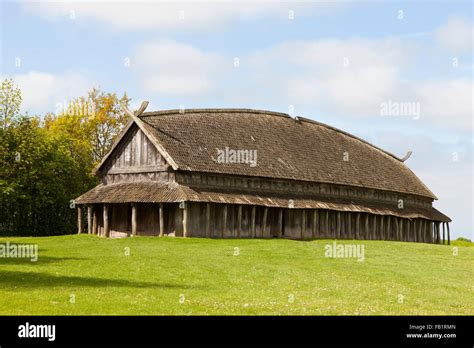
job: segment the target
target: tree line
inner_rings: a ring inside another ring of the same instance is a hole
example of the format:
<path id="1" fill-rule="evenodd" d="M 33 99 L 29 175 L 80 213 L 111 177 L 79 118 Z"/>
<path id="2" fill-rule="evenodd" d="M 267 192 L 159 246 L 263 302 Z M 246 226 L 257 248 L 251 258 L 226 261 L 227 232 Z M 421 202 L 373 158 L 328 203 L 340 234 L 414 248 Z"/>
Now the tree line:
<path id="1" fill-rule="evenodd" d="M 73 199 L 97 185 L 99 180 L 92 175 L 93 168 L 109 150 L 116 137 L 129 120 L 121 111 L 120 102 L 128 106 L 130 100 L 125 92 L 120 98 L 114 93 L 108 93 L 94 88 L 84 96 L 79 97 L 60 107 L 54 113 L 50 112 L 44 115 L 31 115 L 21 112 L 22 94 L 12 79 L 4 79 L 1 84 L 0 103 L 0 235 L 18 235 L 37 236 L 67 234 L 76 232 L 76 214 Z"/>

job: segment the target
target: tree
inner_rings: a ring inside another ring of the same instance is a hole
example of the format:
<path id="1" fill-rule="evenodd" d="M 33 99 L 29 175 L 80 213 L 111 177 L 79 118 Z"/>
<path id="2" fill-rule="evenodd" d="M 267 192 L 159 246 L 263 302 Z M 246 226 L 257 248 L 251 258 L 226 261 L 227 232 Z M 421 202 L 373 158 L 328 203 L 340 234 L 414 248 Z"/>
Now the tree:
<path id="1" fill-rule="evenodd" d="M 24 235 L 45 235 L 71 233 L 75 233 L 76 213 L 71 206 L 71 201 L 97 184 L 98 179 L 92 175 L 92 168 L 110 148 L 115 138 L 128 120 L 119 109 L 121 101 L 127 105 L 129 100 L 125 93 L 119 100 L 114 93 L 107 93 L 94 89 L 85 97 L 77 98 L 66 106 L 64 110 L 56 110 L 56 114 L 49 113 L 43 118 L 18 114 L 21 103 L 21 93 L 10 79 L 2 84 L 2 126 L 0 132 L 0 232 Z"/>
<path id="2" fill-rule="evenodd" d="M 111 147 L 116 137 L 127 123 L 129 119 L 122 111 L 120 105 L 122 103 L 128 107 L 130 100 L 126 94 L 119 99 L 115 93 L 106 93 L 98 89 L 94 88 L 84 97 L 80 97 L 72 101 L 66 106 L 64 110 L 57 110 L 56 115 L 50 114 L 45 118 L 45 126 L 54 132 L 65 133 L 72 139 L 74 139 L 77 145 L 89 152 L 90 158 L 90 164 L 95 164 L 102 159 Z"/>
<path id="3" fill-rule="evenodd" d="M 1 127 L 4 131 L 15 118 L 18 114 L 22 100 L 21 90 L 14 84 L 12 79 L 6 79 L 2 81 L 0 93 L 0 107 Z"/>

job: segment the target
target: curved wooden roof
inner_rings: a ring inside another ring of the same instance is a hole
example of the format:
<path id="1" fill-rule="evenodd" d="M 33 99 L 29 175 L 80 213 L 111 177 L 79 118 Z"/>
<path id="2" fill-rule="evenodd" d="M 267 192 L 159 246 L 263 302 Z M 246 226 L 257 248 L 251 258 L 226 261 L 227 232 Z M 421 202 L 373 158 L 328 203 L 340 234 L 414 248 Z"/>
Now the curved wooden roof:
<path id="1" fill-rule="evenodd" d="M 267 111 L 244 109 L 185 109 L 143 113 L 139 118 L 140 127 L 153 138 L 152 142 L 157 144 L 175 170 L 242 175 L 327 183 L 333 183 L 419 195 L 435 199 L 437 198 L 408 167 L 397 157 L 357 137 L 327 125 L 305 118 L 293 118 L 286 114 Z M 217 149 L 227 148 L 238 150 L 257 150 L 257 164 L 254 168 L 248 164 L 226 163 L 217 163 Z M 343 160 L 345 154 L 349 154 L 348 161 Z"/>

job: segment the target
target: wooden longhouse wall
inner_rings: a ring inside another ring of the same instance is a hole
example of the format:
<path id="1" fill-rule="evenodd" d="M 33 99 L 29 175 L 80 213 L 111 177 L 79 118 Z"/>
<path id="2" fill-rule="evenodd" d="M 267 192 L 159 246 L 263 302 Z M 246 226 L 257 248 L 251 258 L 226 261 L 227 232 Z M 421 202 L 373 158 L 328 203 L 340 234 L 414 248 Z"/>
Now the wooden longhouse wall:
<path id="1" fill-rule="evenodd" d="M 165 182 L 174 181 L 174 173 L 169 170 L 169 166 L 167 162 L 148 138 L 137 126 L 132 125 L 119 145 L 105 163 L 100 175 L 103 184 L 110 184 L 124 182 L 158 181 Z"/>

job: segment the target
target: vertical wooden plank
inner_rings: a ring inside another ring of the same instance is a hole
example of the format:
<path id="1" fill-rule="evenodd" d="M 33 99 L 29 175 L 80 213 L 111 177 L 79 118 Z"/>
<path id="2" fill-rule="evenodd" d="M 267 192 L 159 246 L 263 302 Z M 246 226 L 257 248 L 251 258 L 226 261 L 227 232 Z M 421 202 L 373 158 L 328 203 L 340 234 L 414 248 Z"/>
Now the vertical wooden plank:
<path id="1" fill-rule="evenodd" d="M 436 223 L 437 227 L 437 243 L 439 244 L 441 243 L 440 232 L 440 223 L 438 222 Z"/>
<path id="2" fill-rule="evenodd" d="M 185 239 L 188 235 L 188 217 L 189 211 L 188 202 L 183 202 L 183 236 Z"/>
<path id="3" fill-rule="evenodd" d="M 145 138 L 145 136 L 142 137 L 142 133 L 140 129 L 137 132 L 136 136 L 135 149 L 136 147 L 135 165 L 137 166 L 141 166 L 146 161 L 143 161 L 142 156 L 142 149 Z"/>
<path id="4" fill-rule="evenodd" d="M 89 205 L 87 208 L 87 220 L 88 230 L 88 234 L 91 234 L 92 232 L 92 206 Z"/>
<path id="5" fill-rule="evenodd" d="M 399 237 L 400 239 L 399 226 L 399 220 L 398 222 L 399 218 L 398 217 L 394 217 L 395 227 L 395 232 L 394 230 L 395 237 L 394 239 L 398 241 L 400 240 Z"/>
<path id="6" fill-rule="evenodd" d="M 77 211 L 78 215 L 77 218 L 78 234 L 81 234 L 83 230 L 82 208 L 79 204 L 77 207 Z"/>
<path id="7" fill-rule="evenodd" d="M 371 215 L 367 213 L 366 215 L 365 224 L 365 229 L 364 236 L 365 234 L 365 239 L 370 239 L 370 235 L 369 220 L 369 215 Z"/>
<path id="8" fill-rule="evenodd" d="M 163 203 L 160 203 L 159 206 L 159 236 L 164 236 L 164 232 L 165 228 L 164 223 L 164 208 Z"/>
<path id="9" fill-rule="evenodd" d="M 317 235 L 318 225 L 318 211 L 317 209 L 313 209 L 313 215 L 312 232 L 312 238 L 315 239 Z"/>
<path id="10" fill-rule="evenodd" d="M 404 226 L 405 222 L 405 219 L 403 218 L 401 218 L 400 225 L 400 239 L 401 241 L 405 241 L 406 230 Z"/>
<path id="11" fill-rule="evenodd" d="M 97 206 L 93 206 L 93 214 L 92 229 L 92 233 L 97 235 L 98 233 L 97 213 Z"/>
<path id="12" fill-rule="evenodd" d="M 375 240 L 380 238 L 378 238 L 379 233 L 377 229 L 377 215 L 373 215 L 373 230 L 372 232 L 373 238 L 371 238 Z"/>
<path id="13" fill-rule="evenodd" d="M 429 240 L 428 229 L 428 225 L 429 225 L 427 220 L 423 220 L 423 240 L 425 243 L 429 243 L 430 242 Z"/>
<path id="14" fill-rule="evenodd" d="M 268 212 L 268 207 L 265 207 L 264 210 L 262 226 L 262 233 L 261 237 L 265 237 L 266 231 L 267 220 Z"/>
<path id="15" fill-rule="evenodd" d="M 103 215 L 104 231 L 104 235 L 105 237 L 109 237 L 110 233 L 109 216 L 109 204 L 104 203 L 103 206 Z"/>
<path id="16" fill-rule="evenodd" d="M 256 237 L 256 229 L 255 225 L 256 217 L 256 206 L 252 206 L 251 217 L 251 237 L 254 238 Z"/>
<path id="17" fill-rule="evenodd" d="M 356 239 L 360 239 L 360 218 L 361 214 L 359 211 L 356 216 Z"/>
<path id="18" fill-rule="evenodd" d="M 442 244 L 446 244 L 445 231 L 445 224 L 446 223 L 442 222 L 442 229 L 443 233 L 442 240 Z"/>
<path id="19" fill-rule="evenodd" d="M 301 240 L 305 239 L 305 236 L 304 236 L 306 228 L 306 211 L 304 208 L 302 211 L 302 218 L 300 234 L 300 238 Z"/>
<path id="20" fill-rule="evenodd" d="M 337 239 L 340 239 L 341 237 L 341 214 L 338 210 L 337 214 L 336 229 L 336 235 Z"/>
<path id="21" fill-rule="evenodd" d="M 384 221 L 384 215 L 381 215 L 380 222 L 380 232 L 381 238 L 382 240 L 386 240 L 385 238 Z"/>
<path id="22" fill-rule="evenodd" d="M 131 203 L 132 210 L 131 217 L 131 227 L 132 231 L 131 232 L 132 236 L 135 236 L 137 233 L 137 203 Z"/>
<path id="23" fill-rule="evenodd" d="M 237 238 L 240 238 L 242 230 L 242 205 L 239 205 L 238 207 L 237 226 L 238 224 L 237 233 Z"/>
<path id="24" fill-rule="evenodd" d="M 450 245 L 450 235 L 449 222 L 447 222 L 447 237 L 448 245 Z"/>
<path id="25" fill-rule="evenodd" d="M 407 222 L 407 237 L 406 241 L 410 242 L 413 241 L 413 235 L 411 230 L 412 230 L 411 226 L 412 222 L 412 220 L 407 218 L 406 220 Z"/>
<path id="26" fill-rule="evenodd" d="M 227 231 L 227 216 L 228 212 L 227 209 L 227 204 L 224 204 L 223 211 L 223 226 L 221 232 L 221 236 L 223 239 Z"/>
<path id="27" fill-rule="evenodd" d="M 211 217 L 211 210 L 210 203 L 207 203 L 206 206 L 206 238 L 208 238 L 210 237 L 210 233 Z"/>
<path id="28" fill-rule="evenodd" d="M 350 212 L 348 212 L 347 215 L 348 222 L 347 227 L 347 234 L 349 239 L 355 239 L 355 233 L 353 233 L 352 228 L 352 213 Z"/>
<path id="29" fill-rule="evenodd" d="M 329 210 L 326 210 L 325 228 L 324 234 L 325 232 L 325 237 L 329 237 L 330 236 L 329 225 Z"/>
<path id="30" fill-rule="evenodd" d="M 416 226 L 417 227 L 416 230 L 416 237 L 417 235 L 416 240 L 418 242 L 422 242 L 421 235 L 421 228 L 422 220 L 420 219 L 415 220 L 417 221 Z"/>
<path id="31" fill-rule="evenodd" d="M 281 208 L 279 208 L 278 213 L 278 231 L 277 233 L 278 237 L 282 237 L 283 225 L 283 209 Z"/>
<path id="32" fill-rule="evenodd" d="M 391 240 L 391 216 L 389 215 L 387 215 L 387 225 L 386 236 L 386 240 Z"/>

